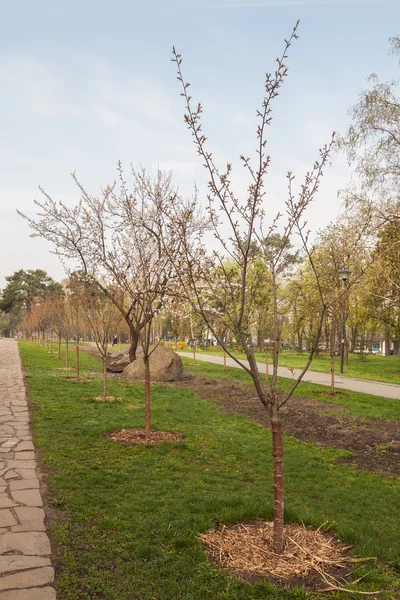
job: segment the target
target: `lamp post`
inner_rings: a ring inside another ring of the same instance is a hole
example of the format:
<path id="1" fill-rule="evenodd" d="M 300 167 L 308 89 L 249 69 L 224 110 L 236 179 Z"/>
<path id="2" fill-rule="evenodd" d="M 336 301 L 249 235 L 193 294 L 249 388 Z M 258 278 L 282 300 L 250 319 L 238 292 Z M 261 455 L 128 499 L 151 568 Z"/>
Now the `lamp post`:
<path id="1" fill-rule="evenodd" d="M 343 374 L 344 370 L 344 361 L 345 339 L 345 317 L 346 319 L 345 310 L 345 296 L 343 300 L 342 324 L 341 350 L 340 365 L 340 374 Z M 350 274 L 350 271 L 347 269 L 344 268 L 339 271 L 339 277 L 345 287 Z"/>

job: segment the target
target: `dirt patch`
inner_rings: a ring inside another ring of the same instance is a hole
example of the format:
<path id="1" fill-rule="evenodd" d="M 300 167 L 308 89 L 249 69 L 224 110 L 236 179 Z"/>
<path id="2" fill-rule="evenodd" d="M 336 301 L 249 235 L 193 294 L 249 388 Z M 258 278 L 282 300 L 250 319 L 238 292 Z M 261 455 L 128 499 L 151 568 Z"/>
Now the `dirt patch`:
<path id="1" fill-rule="evenodd" d="M 146 437 L 144 429 L 139 429 L 132 428 L 128 429 L 124 429 L 117 431 L 103 433 L 102 437 L 110 439 L 116 442 L 120 442 L 132 445 L 158 445 L 167 442 L 177 443 L 183 440 L 185 436 L 166 431 L 152 430 L 151 429 L 149 438 Z"/>
<path id="2" fill-rule="evenodd" d="M 400 452 L 392 442 L 400 440 L 400 423 L 388 420 L 375 418 L 361 418 L 353 416 L 347 408 L 305 397 L 293 396 L 289 405 L 282 408 L 283 429 L 285 433 L 303 441 L 350 451 L 355 454 L 340 461 L 366 470 L 394 476 L 400 475 Z M 270 426 L 268 414 L 251 386 L 235 385 L 221 381 L 199 377 L 195 377 L 190 380 L 173 384 L 191 389 L 202 398 L 211 400 L 228 412 L 242 414 L 251 420 L 266 427 Z"/>
<path id="3" fill-rule="evenodd" d="M 263 578 L 288 587 L 302 587 L 308 591 L 322 591 L 347 588 L 351 585 L 349 579 L 354 563 L 360 561 L 349 554 L 349 548 L 332 535 L 295 524 L 290 524 L 285 527 L 285 546 L 282 554 L 275 554 L 273 550 L 273 523 L 258 521 L 250 523 L 219 527 L 198 536 L 213 562 L 226 569 L 248 582 L 253 583 L 258 579 Z"/>

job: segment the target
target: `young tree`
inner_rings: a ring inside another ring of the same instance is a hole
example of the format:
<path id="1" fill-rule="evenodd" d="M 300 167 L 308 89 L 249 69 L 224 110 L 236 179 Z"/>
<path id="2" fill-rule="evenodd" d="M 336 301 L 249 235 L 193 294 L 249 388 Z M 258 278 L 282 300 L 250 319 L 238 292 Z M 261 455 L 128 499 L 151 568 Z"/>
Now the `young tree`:
<path id="1" fill-rule="evenodd" d="M 75 273 L 74 292 L 79 301 L 80 309 L 87 321 L 98 350 L 101 356 L 103 364 L 103 399 L 107 400 L 107 358 L 108 346 L 113 333 L 120 325 L 122 317 L 121 313 L 111 301 L 107 295 L 102 292 L 96 284 L 82 274 Z"/>
<path id="2" fill-rule="evenodd" d="M 195 311 L 200 315 L 225 351 L 251 376 L 259 398 L 268 411 L 272 427 L 274 475 L 274 550 L 280 554 L 284 547 L 283 524 L 283 459 L 281 417 L 281 408 L 287 403 L 310 365 L 320 337 L 327 306 L 319 284 L 319 276 L 313 265 L 313 259 L 308 247 L 308 235 L 303 218 L 305 211 L 315 196 L 331 150 L 331 144 L 320 150 L 320 158 L 307 175 L 296 200 L 293 189 L 294 176 L 289 172 L 287 176 L 288 196 L 285 204 L 287 217 L 277 244 L 276 237 L 279 215 L 272 218 L 269 226 L 265 226 L 264 202 L 266 198 L 265 184 L 270 158 L 266 153 L 266 131 L 272 120 L 271 107 L 287 74 L 287 52 L 297 34 L 297 23 L 278 62 L 275 74 L 266 76 L 265 95 L 261 108 L 257 113 L 259 124 L 257 128 L 257 160 L 254 166 L 249 157 L 242 155 L 241 159 L 250 179 L 247 196 L 241 201 L 235 193 L 231 181 L 232 167 L 229 163 L 224 171 L 220 171 L 212 153 L 208 150 L 201 124 L 202 106 L 193 107 L 188 85 L 182 76 L 182 57 L 173 48 L 173 59 L 176 63 L 178 79 L 181 83 L 186 106 L 185 120 L 191 132 L 199 155 L 203 160 L 209 176 L 208 190 L 209 214 L 218 249 L 209 252 L 206 245 L 198 238 L 194 241 L 189 238 L 185 222 L 176 227 L 181 239 L 179 260 L 184 261 L 186 269 L 181 281 L 183 292 Z M 277 391 L 278 358 L 281 345 L 282 318 L 279 312 L 279 290 L 283 276 L 287 270 L 286 250 L 293 231 L 298 233 L 314 272 L 315 283 L 320 293 L 320 318 L 306 365 L 288 393 L 282 397 Z M 257 287 L 265 277 L 265 269 L 259 269 L 259 280 L 249 281 L 252 265 L 259 259 L 260 251 L 271 287 L 273 338 L 273 373 L 266 389 L 263 384 L 256 362 L 251 336 L 251 319 L 252 305 Z M 238 360 L 230 351 L 219 332 L 230 329 L 246 355 L 247 363 Z"/>
<path id="3" fill-rule="evenodd" d="M 66 335 L 67 325 L 68 327 L 66 311 L 65 295 L 61 293 L 58 297 L 53 299 L 51 306 L 53 329 L 57 336 L 57 356 L 58 360 L 61 360 L 61 349 L 62 339 L 63 335 Z"/>
<path id="4" fill-rule="evenodd" d="M 188 220 L 188 227 L 197 228 L 196 196 L 191 199 L 184 199 L 176 193 L 171 183 L 171 175 L 158 171 L 153 182 L 144 169 L 139 172 L 132 171 L 132 187 L 129 191 L 124 180 L 121 164 L 119 166 L 119 189 L 115 183 L 103 189 L 100 197 L 91 196 L 73 174 L 74 179 L 81 193 L 81 198 L 77 205 L 70 208 L 62 202 L 56 202 L 41 189 L 45 198 L 43 202 L 35 201 L 41 218 L 36 221 L 18 211 L 21 216 L 27 220 L 33 231 L 32 235 L 42 237 L 52 243 L 55 252 L 63 263 L 67 260 L 75 260 L 76 268 L 91 278 L 119 309 L 129 328 L 131 341 L 130 360 L 135 359 L 141 331 L 153 316 L 153 311 L 143 312 L 138 305 L 138 289 L 136 285 L 136 263 L 139 249 L 131 242 L 134 228 L 145 229 L 152 240 L 155 254 L 160 244 L 160 233 L 173 246 L 177 243 L 175 237 L 165 221 L 167 213 L 165 207 L 173 203 L 175 217 L 178 221 L 182 219 Z M 157 282 L 155 308 L 160 308 L 171 284 L 172 274 L 164 269 L 160 272 Z M 142 235 L 138 230 L 135 235 Z"/>
<path id="5" fill-rule="evenodd" d="M 128 189 L 121 166 L 119 164 L 119 185 L 106 186 L 100 197 L 91 196 L 73 175 L 81 193 L 81 198 L 78 204 L 71 208 L 60 202 L 56 202 L 42 190 L 45 197 L 43 202 L 35 202 L 41 212 L 38 222 L 20 213 L 29 223 L 36 236 L 43 237 L 52 243 L 56 253 L 62 261 L 73 260 L 78 263 L 78 270 L 97 285 L 119 310 L 128 325 L 131 339 L 130 360 L 135 360 L 138 343 L 143 346 L 146 371 L 146 433 L 150 430 L 150 399 L 149 350 L 151 322 L 174 291 L 179 265 L 168 258 L 176 256 L 181 242 L 174 229 L 183 221 L 192 236 L 204 226 L 204 221 L 200 216 L 196 207 L 196 195 L 190 199 L 182 198 L 174 189 L 171 183 L 171 175 L 158 171 L 154 181 L 143 169 L 138 172 L 132 171 L 132 187 Z M 173 222 L 169 220 L 171 206 L 173 206 Z M 167 255 L 163 248 L 169 249 Z"/>

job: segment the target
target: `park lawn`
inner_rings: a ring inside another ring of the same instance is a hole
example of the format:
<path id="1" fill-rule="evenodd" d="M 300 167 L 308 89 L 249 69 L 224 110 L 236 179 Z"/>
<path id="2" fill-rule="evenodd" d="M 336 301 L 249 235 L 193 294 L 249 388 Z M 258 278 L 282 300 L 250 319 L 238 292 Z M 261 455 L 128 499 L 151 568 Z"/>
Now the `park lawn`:
<path id="1" fill-rule="evenodd" d="M 344 367 L 344 375 L 350 377 L 396 384 L 400 384 L 400 357 L 396 356 L 391 356 L 367 355 L 362 357 L 357 354 L 349 354 L 348 363 Z M 287 350 L 282 350 L 279 356 L 279 365 L 281 366 L 299 369 L 303 368 L 307 362 L 308 356 L 306 352 L 301 353 Z M 311 371 L 330 373 L 331 367 L 331 360 L 329 355 L 325 353 L 321 353 L 317 356 L 315 356 L 310 367 Z M 218 350 L 211 350 L 203 351 L 197 348 L 196 352 L 200 354 L 210 354 L 223 356 L 223 352 Z M 257 362 L 265 363 L 265 354 L 257 352 L 255 354 Z M 335 357 L 335 369 L 337 374 L 339 374 L 340 366 L 340 357 Z M 233 353 L 239 358 L 245 358 L 244 354 L 240 353 Z M 192 351 L 187 348 L 182 351 L 191 353 Z M 272 358 L 269 354 L 269 364 L 272 364 Z"/>
<path id="2" fill-rule="evenodd" d="M 81 383 L 65 380 L 66 372 L 57 370 L 61 362 L 37 345 L 21 342 L 20 351 L 29 389 L 35 439 L 47 477 L 47 498 L 58 515 L 52 519 L 52 542 L 57 551 L 57 588 L 59 600 L 250 600 L 254 599 L 297 600 L 314 597 L 299 589 L 285 589 L 263 582 L 249 585 L 211 565 L 196 536 L 216 524 L 272 518 L 272 490 L 271 437 L 268 430 L 239 416 L 224 413 L 211 403 L 200 399 L 190 390 L 169 385 L 152 386 L 152 415 L 154 428 L 173 431 L 187 436 L 182 443 L 148 447 L 134 447 L 117 444 L 100 436 L 103 432 L 130 427 L 142 427 L 144 419 L 144 393 L 142 384 L 110 379 L 109 393 L 123 399 L 106 403 L 93 400 L 101 391 L 100 362 L 83 354 L 80 363 L 86 377 L 92 375 L 92 382 Z M 286 519 L 318 527 L 325 522 L 361 556 L 377 556 L 378 563 L 358 564 L 354 577 L 365 576 L 358 585 L 360 590 L 385 590 L 379 597 L 388 600 L 393 597 L 399 584 L 396 578 L 400 565 L 398 534 L 400 523 L 400 486 L 398 481 L 335 464 L 344 452 L 304 443 L 285 437 Z M 335 592 L 331 597 L 335 600 L 360 596 Z M 240 371 L 231 369 L 235 379 Z"/>
<path id="3" fill-rule="evenodd" d="M 400 400 L 374 396 L 340 389 L 338 395 L 330 396 L 328 387 L 312 383 L 301 382 L 294 393 L 298 396 L 309 397 L 325 403 L 334 404 L 346 407 L 354 416 L 368 418 L 381 418 L 398 421 L 400 420 Z M 252 379 L 243 369 L 227 367 L 225 372 L 223 366 L 198 360 L 196 366 L 192 367 L 192 359 L 182 357 L 185 369 L 188 373 L 202 377 L 209 377 L 223 380 L 234 381 L 239 384 L 248 385 L 253 385 Z M 277 388 L 283 391 L 289 391 L 293 382 L 287 378 L 277 378 Z"/>

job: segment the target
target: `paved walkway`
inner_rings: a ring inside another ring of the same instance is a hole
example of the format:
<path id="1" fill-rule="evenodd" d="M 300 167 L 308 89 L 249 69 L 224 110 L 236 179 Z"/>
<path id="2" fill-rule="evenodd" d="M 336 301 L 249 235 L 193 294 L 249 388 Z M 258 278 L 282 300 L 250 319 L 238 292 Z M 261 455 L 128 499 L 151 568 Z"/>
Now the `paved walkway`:
<path id="1" fill-rule="evenodd" d="M 345 389 L 366 394 L 400 400 L 400 385 L 391 384 L 352 378 L 340 375 L 335 375 L 335 388 Z M 321 385 L 330 386 L 330 374 L 311 371 L 307 371 L 302 381 Z M 210 362 L 216 364 L 223 364 L 223 357 L 219 356 L 200 354 L 196 354 L 196 360 Z M 293 379 L 293 374 L 287 367 L 278 367 L 278 376 L 285 378 Z M 232 359 L 227 356 L 227 366 L 240 368 L 238 364 Z M 257 363 L 259 371 L 265 373 L 265 363 Z M 185 352 L 177 352 L 183 357 L 189 358 L 193 355 Z M 298 369 L 294 369 L 294 377 L 298 376 L 302 371 Z M 270 373 L 273 370 L 270 364 Z M 244 360 L 243 363 L 248 364 Z"/>
<path id="2" fill-rule="evenodd" d="M 56 593 L 52 585 L 54 581 L 54 572 L 50 560 L 50 544 L 44 523 L 45 515 L 40 494 L 35 455 L 29 423 L 30 421 L 17 344 L 14 340 L 0 339 L 0 600 L 56 600 Z"/>

